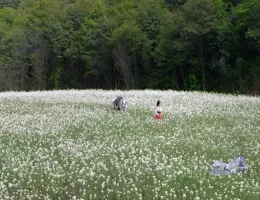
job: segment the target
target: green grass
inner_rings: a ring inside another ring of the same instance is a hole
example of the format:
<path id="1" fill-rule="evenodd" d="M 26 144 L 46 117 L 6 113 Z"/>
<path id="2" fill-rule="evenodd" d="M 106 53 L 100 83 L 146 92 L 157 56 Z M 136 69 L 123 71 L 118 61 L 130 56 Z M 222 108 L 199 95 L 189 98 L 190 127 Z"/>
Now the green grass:
<path id="1" fill-rule="evenodd" d="M 6 106 L 2 113 L 9 120 L 15 117 L 18 123 L 10 121 L 19 128 L 12 131 L 2 130 L 0 137 L 0 161 L 1 173 L 0 177 L 1 199 L 138 199 L 246 199 L 254 200 L 259 199 L 259 164 L 260 138 L 259 134 L 260 120 L 257 116 L 260 112 L 256 106 L 252 115 L 247 117 L 248 109 L 247 105 L 239 105 L 235 108 L 216 105 L 216 109 L 197 115 L 179 115 L 169 112 L 164 113 L 163 123 L 159 124 L 153 121 L 153 112 L 149 108 L 131 107 L 125 113 L 114 110 L 109 106 L 92 102 L 82 103 L 65 102 L 61 103 L 32 102 L 13 100 L 1 102 Z M 208 174 L 213 160 L 221 160 L 228 162 L 240 155 L 244 157 L 249 168 L 244 175 L 219 176 L 215 177 Z M 10 123 L 3 120 L 2 123 Z"/>

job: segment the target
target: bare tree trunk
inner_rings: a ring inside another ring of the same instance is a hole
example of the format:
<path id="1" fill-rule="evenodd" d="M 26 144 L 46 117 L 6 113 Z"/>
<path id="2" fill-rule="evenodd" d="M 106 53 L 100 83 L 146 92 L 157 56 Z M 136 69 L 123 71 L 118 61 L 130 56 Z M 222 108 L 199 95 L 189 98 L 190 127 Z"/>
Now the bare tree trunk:
<path id="1" fill-rule="evenodd" d="M 42 43 L 40 48 L 36 49 L 34 53 L 35 55 L 33 62 L 32 61 L 33 65 L 32 74 L 33 76 L 30 81 L 33 82 L 34 86 L 35 87 L 31 89 L 35 89 L 40 90 L 46 89 L 46 74 L 47 64 L 48 52 L 46 48 L 45 48 Z"/>
<path id="2" fill-rule="evenodd" d="M 136 55 L 134 52 L 134 59 L 133 57 L 134 67 L 134 76 L 133 83 L 133 87 L 135 90 L 138 86 L 137 75 L 137 64 L 136 59 Z"/>
<path id="3" fill-rule="evenodd" d="M 6 89 L 6 85 L 7 79 L 6 74 L 3 68 L 3 66 L 1 63 L 0 68 L 0 91 L 4 91 Z"/>
<path id="4" fill-rule="evenodd" d="M 134 79 L 135 81 L 131 67 L 132 65 L 131 57 L 127 48 L 124 44 L 120 44 L 117 48 L 113 50 L 113 54 L 116 60 L 116 62 L 115 63 L 118 68 L 119 71 L 122 75 L 122 77 L 121 77 L 124 83 L 125 83 L 126 89 L 130 89 L 134 87 Z"/>
<path id="5" fill-rule="evenodd" d="M 181 67 L 181 72 L 184 86 L 184 89 L 187 90 L 187 86 L 186 81 L 183 70 L 183 67 L 181 65 L 180 69 Z"/>
<path id="6" fill-rule="evenodd" d="M 202 83 L 203 91 L 206 91 L 206 87 L 205 78 L 205 66 L 204 62 L 201 63 L 202 71 Z"/>
<path id="7" fill-rule="evenodd" d="M 202 87 L 203 91 L 206 91 L 206 84 L 205 69 L 205 65 L 206 53 L 204 53 L 204 49 L 202 46 L 200 49 L 200 63 L 201 67 L 202 83 Z"/>
<path id="8" fill-rule="evenodd" d="M 178 89 L 179 91 L 179 86 L 178 81 L 176 75 L 176 69 L 175 67 L 174 72 L 172 69 L 172 78 L 173 76 L 172 81 L 173 86 L 175 86 L 177 90 Z"/>
<path id="9" fill-rule="evenodd" d="M 96 57 L 96 61 L 95 61 L 97 65 L 99 68 L 99 69 L 102 73 L 104 77 L 106 85 L 106 87 L 111 89 L 112 87 L 113 81 L 112 83 L 113 72 L 110 67 L 109 63 L 107 63 L 105 59 L 101 56 L 100 57 Z"/>

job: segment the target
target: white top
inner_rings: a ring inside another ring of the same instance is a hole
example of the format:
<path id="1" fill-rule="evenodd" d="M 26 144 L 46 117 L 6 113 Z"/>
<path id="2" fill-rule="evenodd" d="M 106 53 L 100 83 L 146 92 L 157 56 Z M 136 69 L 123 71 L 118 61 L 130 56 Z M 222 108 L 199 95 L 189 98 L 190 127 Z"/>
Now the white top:
<path id="1" fill-rule="evenodd" d="M 162 111 L 162 107 L 161 106 L 157 106 L 155 109 L 156 114 L 159 113 L 163 112 Z"/>

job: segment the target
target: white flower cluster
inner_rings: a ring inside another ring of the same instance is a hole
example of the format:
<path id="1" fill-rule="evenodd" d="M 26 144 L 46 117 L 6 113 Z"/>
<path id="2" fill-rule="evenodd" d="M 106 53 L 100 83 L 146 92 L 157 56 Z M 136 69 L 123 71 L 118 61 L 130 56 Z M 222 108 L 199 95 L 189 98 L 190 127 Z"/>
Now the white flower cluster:
<path id="1" fill-rule="evenodd" d="M 216 199 L 259 199 L 259 165 L 260 139 L 259 135 L 260 127 L 260 99 L 255 97 L 193 92 L 162 91 L 154 90 L 109 91 L 99 90 L 69 90 L 65 91 L 11 92 L 0 93 L 0 164 L 1 168 L 0 179 L 0 199 L 73 199 L 77 200 L 90 199 Z M 209 175 L 209 168 L 215 159 L 227 162 L 238 156 L 244 156 L 249 170 L 243 175 L 221 176 L 215 177 Z M 113 110 L 112 101 L 119 95 L 123 96 L 128 102 L 128 110 L 124 112 Z M 163 113 L 163 123 L 154 123 L 153 117 L 157 99 L 162 101 Z"/>

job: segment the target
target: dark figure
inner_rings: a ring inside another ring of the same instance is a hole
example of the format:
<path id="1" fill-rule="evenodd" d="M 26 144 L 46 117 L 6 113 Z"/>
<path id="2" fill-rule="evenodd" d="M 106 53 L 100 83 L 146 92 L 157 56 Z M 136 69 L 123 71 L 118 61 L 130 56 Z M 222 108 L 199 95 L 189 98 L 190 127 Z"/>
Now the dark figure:
<path id="1" fill-rule="evenodd" d="M 120 109 L 121 105 L 122 101 L 123 101 L 123 97 L 121 96 L 117 96 L 115 100 L 113 102 L 114 109 L 122 110 Z"/>

